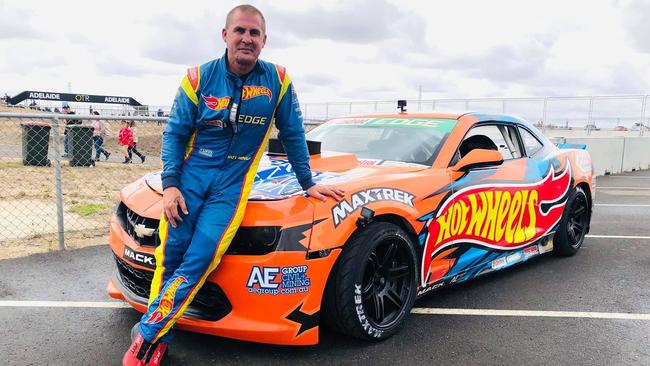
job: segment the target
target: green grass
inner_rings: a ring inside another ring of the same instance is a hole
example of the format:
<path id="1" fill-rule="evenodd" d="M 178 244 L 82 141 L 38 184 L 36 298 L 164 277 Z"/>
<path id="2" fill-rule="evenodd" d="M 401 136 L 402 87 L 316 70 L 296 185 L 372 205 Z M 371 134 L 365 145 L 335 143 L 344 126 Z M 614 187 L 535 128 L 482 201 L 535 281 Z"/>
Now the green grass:
<path id="1" fill-rule="evenodd" d="M 70 212 L 75 213 L 83 217 L 91 215 L 97 212 L 105 209 L 110 207 L 110 205 L 102 203 L 82 203 L 74 205 L 66 211 Z"/>
<path id="2" fill-rule="evenodd" d="M 0 161 L 0 169 L 20 168 L 24 167 L 23 166 L 21 162 L 7 161 Z"/>

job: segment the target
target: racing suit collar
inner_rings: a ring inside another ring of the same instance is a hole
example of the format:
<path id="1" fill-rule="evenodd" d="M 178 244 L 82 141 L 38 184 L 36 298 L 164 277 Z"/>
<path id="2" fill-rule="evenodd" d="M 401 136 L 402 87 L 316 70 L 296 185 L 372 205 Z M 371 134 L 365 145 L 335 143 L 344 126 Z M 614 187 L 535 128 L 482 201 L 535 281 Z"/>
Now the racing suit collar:
<path id="1" fill-rule="evenodd" d="M 259 59 L 257 60 L 255 65 L 252 71 L 249 73 L 245 75 L 240 76 L 236 74 L 229 69 L 228 55 L 228 51 L 227 48 L 221 60 L 225 63 L 223 65 L 229 77 L 239 78 L 243 80 L 245 80 L 249 75 L 253 73 L 260 74 L 264 73 L 264 71 L 260 63 Z"/>

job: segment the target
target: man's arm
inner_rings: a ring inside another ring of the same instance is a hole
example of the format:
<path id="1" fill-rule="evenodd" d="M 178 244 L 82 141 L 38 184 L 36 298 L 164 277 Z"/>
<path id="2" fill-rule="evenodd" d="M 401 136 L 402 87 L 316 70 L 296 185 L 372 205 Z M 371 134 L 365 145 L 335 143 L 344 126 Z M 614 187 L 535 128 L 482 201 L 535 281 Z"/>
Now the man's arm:
<path id="1" fill-rule="evenodd" d="M 163 189 L 170 187 L 179 187 L 180 183 L 180 171 L 185 155 L 188 142 L 195 130 L 195 121 L 197 114 L 198 99 L 197 94 L 198 86 L 197 82 L 193 82 L 189 76 L 193 73 L 189 70 L 188 73 L 183 79 L 177 93 L 163 133 L 161 158 L 163 163 L 163 171 L 161 175 Z"/>
<path id="2" fill-rule="evenodd" d="M 284 146 L 288 159 L 301 186 L 305 191 L 314 185 L 309 164 L 309 156 L 305 139 L 302 116 L 294 87 L 288 74 L 284 73 L 283 85 L 279 103 L 275 115 L 275 124 L 279 131 L 278 136 Z"/>

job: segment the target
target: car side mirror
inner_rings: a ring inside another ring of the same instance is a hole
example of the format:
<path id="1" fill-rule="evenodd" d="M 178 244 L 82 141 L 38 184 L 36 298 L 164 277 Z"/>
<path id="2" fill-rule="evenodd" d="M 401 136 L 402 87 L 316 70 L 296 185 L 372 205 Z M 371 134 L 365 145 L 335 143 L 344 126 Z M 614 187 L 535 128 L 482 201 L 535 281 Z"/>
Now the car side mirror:
<path id="1" fill-rule="evenodd" d="M 495 150 L 481 149 L 473 149 L 460 159 L 457 164 L 456 164 L 450 168 L 454 171 L 467 171 L 476 168 L 494 166 L 499 165 L 503 163 L 503 157 L 501 153 Z"/>

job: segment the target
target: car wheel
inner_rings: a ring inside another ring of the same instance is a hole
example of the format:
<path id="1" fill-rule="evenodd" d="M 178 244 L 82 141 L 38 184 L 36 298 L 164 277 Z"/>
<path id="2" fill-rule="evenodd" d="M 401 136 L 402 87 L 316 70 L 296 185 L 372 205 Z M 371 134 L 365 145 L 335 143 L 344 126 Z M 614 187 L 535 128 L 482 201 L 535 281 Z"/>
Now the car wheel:
<path id="1" fill-rule="evenodd" d="M 561 256 L 571 256 L 577 253 L 583 242 L 589 226 L 591 217 L 591 211 L 586 194 L 582 188 L 577 187 L 570 192 L 567 203 L 560 222 L 559 228 L 554 237 L 554 254 Z"/>
<path id="2" fill-rule="evenodd" d="M 325 324 L 337 331 L 356 338 L 368 340 L 382 340 L 388 338 L 397 332 L 413 305 L 416 295 L 416 260 L 413 242 L 402 228 L 394 224 L 385 222 L 376 222 L 370 224 L 355 234 L 347 243 L 333 270 L 325 290 L 322 313 Z"/>

